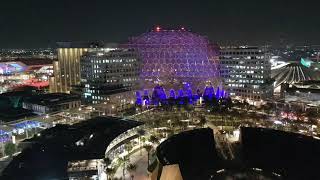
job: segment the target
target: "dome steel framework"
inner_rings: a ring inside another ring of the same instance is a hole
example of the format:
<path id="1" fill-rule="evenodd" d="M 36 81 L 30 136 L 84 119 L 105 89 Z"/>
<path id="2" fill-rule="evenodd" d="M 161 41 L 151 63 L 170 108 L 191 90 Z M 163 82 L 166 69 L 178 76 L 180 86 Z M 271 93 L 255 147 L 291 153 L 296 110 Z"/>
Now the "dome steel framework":
<path id="1" fill-rule="evenodd" d="M 128 46 L 136 50 L 139 54 L 142 61 L 141 73 L 140 74 L 142 89 L 151 89 L 157 85 L 161 85 L 167 89 L 174 88 L 179 88 L 183 87 L 183 84 L 190 83 L 193 88 L 202 88 L 209 84 L 216 85 L 219 83 L 218 56 L 218 48 L 215 46 L 209 43 L 208 39 L 202 36 L 187 31 L 183 28 L 179 30 L 161 30 L 158 26 L 154 31 L 148 32 L 134 38 L 130 39 Z"/>

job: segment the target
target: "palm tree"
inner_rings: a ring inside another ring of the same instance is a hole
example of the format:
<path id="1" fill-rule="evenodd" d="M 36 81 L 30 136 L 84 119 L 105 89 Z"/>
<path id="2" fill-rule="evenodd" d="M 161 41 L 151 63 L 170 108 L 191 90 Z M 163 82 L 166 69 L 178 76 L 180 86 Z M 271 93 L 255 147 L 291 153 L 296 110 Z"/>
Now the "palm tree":
<path id="1" fill-rule="evenodd" d="M 176 125 L 179 129 L 179 131 L 184 130 L 184 125 L 185 125 L 182 121 L 178 120 L 174 123 L 176 123 Z"/>
<path id="2" fill-rule="evenodd" d="M 141 137 L 141 141 L 143 145 L 144 145 L 144 144 L 146 140 L 146 138 L 145 137 Z"/>
<path id="3" fill-rule="evenodd" d="M 141 148 L 141 144 L 142 138 L 145 138 L 143 137 L 145 134 L 145 130 L 141 129 L 139 129 L 138 128 L 137 133 L 139 136 L 139 145 Z M 142 152 L 140 148 L 140 153 L 142 156 Z"/>
<path id="4" fill-rule="evenodd" d="M 206 117 L 204 116 L 200 116 L 199 126 L 200 124 L 201 128 L 202 126 L 203 128 L 206 123 Z"/>
<path id="5" fill-rule="evenodd" d="M 110 165 L 112 161 L 111 160 L 110 158 L 106 157 L 107 158 L 103 158 L 103 162 L 105 165 L 106 166 Z"/>
<path id="6" fill-rule="evenodd" d="M 149 145 L 145 145 L 144 147 L 146 150 L 148 154 L 147 153 L 148 161 L 148 165 L 149 167 L 149 163 L 150 159 L 149 160 L 150 156 L 149 158 L 150 153 L 153 148 L 153 146 Z"/>
<path id="7" fill-rule="evenodd" d="M 125 145 L 125 150 L 129 153 L 132 149 L 133 147 L 131 143 L 130 142 L 126 144 Z"/>
<path id="8" fill-rule="evenodd" d="M 156 137 L 157 136 L 151 135 L 149 139 L 150 142 L 154 144 L 158 144 L 159 143 L 159 139 Z"/>
<path id="9" fill-rule="evenodd" d="M 107 175 L 107 180 L 109 179 L 113 179 L 114 174 L 116 173 L 116 169 L 112 167 L 110 168 L 107 167 L 105 170 L 105 171 Z"/>
<path id="10" fill-rule="evenodd" d="M 124 156 L 124 157 L 118 159 L 120 165 L 121 164 L 123 168 L 123 179 L 125 179 L 125 169 L 126 165 L 125 165 L 128 160 L 129 162 L 129 157 L 128 156 Z"/>
<path id="11" fill-rule="evenodd" d="M 161 123 L 159 119 L 157 119 L 153 121 L 153 126 L 155 127 L 159 127 Z"/>
<path id="12" fill-rule="evenodd" d="M 137 168 L 137 166 L 133 164 L 129 164 L 126 169 L 127 169 L 127 170 L 130 174 L 132 180 L 133 180 L 134 176 L 133 174 Z"/>

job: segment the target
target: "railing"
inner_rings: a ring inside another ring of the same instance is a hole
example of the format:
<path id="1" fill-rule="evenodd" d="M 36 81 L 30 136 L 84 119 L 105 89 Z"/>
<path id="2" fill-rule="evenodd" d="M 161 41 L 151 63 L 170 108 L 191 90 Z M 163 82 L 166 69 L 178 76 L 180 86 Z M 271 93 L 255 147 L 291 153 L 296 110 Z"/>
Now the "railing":
<path id="1" fill-rule="evenodd" d="M 136 135 L 137 135 L 137 131 L 142 127 L 139 126 L 134 128 L 133 128 L 126 131 L 115 138 L 107 147 L 105 155 L 108 156 L 110 154 L 110 150 L 112 150 L 112 149 L 120 144 L 127 139 Z"/>
<path id="2" fill-rule="evenodd" d="M 68 172 L 82 171 L 97 170 L 99 169 L 96 167 L 70 167 L 72 168 L 68 168 Z"/>

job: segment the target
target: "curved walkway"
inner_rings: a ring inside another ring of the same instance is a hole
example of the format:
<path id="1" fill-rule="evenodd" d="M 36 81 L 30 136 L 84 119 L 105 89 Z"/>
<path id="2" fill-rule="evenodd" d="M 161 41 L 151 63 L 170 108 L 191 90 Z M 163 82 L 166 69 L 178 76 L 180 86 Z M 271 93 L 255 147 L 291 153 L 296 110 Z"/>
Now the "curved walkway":
<path id="1" fill-rule="evenodd" d="M 148 180 L 147 167 L 147 151 L 144 149 L 142 149 L 142 156 L 140 150 L 136 152 L 130 156 L 130 162 L 126 163 L 127 166 L 129 163 L 134 164 L 138 167 L 137 168 L 135 172 L 133 173 L 134 175 L 134 180 Z M 123 176 L 123 166 L 120 166 L 117 170 L 114 176 L 114 177 L 118 178 L 122 178 Z M 126 171 L 125 176 L 125 180 L 131 180 L 131 178 L 129 172 Z"/>

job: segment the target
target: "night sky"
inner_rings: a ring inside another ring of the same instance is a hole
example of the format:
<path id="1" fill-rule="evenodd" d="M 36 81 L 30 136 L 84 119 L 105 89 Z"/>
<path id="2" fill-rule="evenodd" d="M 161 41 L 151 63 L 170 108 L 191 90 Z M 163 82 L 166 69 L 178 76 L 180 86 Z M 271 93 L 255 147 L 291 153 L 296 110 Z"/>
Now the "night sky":
<path id="1" fill-rule="evenodd" d="M 202 35 L 207 35 L 209 39 L 222 45 L 234 43 L 258 45 L 271 44 L 278 45 L 281 38 L 285 43 L 306 44 L 320 44 L 320 1 L 294 0 L 289 1 L 283 0 L 218 0 L 182 0 L 151 0 L 147 1 L 143 0 L 59 0 L 1 0 L 0 11 L 0 48 L 27 48 L 52 46 L 57 41 L 75 41 L 102 40 L 108 42 L 125 42 L 129 36 L 138 35 L 149 30 L 156 25 L 164 27 L 178 27 L 183 26 Z"/>

